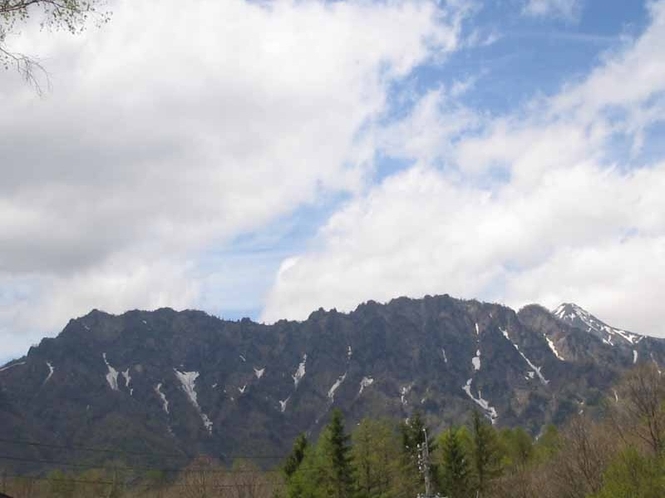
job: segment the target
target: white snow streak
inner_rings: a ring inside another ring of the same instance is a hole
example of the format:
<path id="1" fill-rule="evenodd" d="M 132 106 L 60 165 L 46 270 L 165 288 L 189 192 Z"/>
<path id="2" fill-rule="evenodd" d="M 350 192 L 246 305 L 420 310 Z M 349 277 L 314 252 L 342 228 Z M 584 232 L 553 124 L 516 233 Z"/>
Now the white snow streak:
<path id="1" fill-rule="evenodd" d="M 328 392 L 328 398 L 332 401 L 330 402 L 334 401 L 334 395 L 336 391 L 339 387 L 344 381 L 346 377 L 347 374 L 345 373 L 336 380 L 336 381 L 331 387 Z"/>
<path id="2" fill-rule="evenodd" d="M 169 403 L 164 393 L 161 391 L 162 383 L 158 383 L 155 387 L 154 389 L 162 401 L 162 406 L 164 411 L 168 414 L 169 412 Z"/>
<path id="3" fill-rule="evenodd" d="M 255 375 L 257 379 L 261 379 L 265 371 L 265 367 L 260 369 L 254 368 Z"/>
<path id="4" fill-rule="evenodd" d="M 638 359 L 638 352 L 635 350 L 633 350 L 633 364 L 636 364 Z"/>
<path id="5" fill-rule="evenodd" d="M 364 390 L 366 388 L 372 385 L 374 381 L 375 380 L 371 377 L 363 377 L 363 378 L 360 383 L 360 387 L 359 391 L 358 396 L 360 396 Z"/>
<path id="6" fill-rule="evenodd" d="M 51 363 L 47 361 L 46 363 L 49 369 L 49 373 L 44 381 L 42 385 L 45 385 L 52 376 L 54 372 L 54 368 Z"/>
<path id="7" fill-rule="evenodd" d="M 401 388 L 400 395 L 400 400 L 403 406 L 405 406 L 409 403 L 406 399 L 406 397 L 409 393 L 412 387 L 412 385 L 408 385 Z"/>
<path id="8" fill-rule="evenodd" d="M 239 386 L 238 391 L 242 394 L 244 394 L 246 389 L 247 385 L 243 385 L 241 389 Z"/>
<path id="9" fill-rule="evenodd" d="M 521 352 L 517 344 L 514 343 L 510 338 L 508 332 L 504 329 L 500 329 L 505 338 L 509 341 L 525 361 L 532 370 L 533 374 L 537 375 L 542 383 L 546 386 L 549 382 L 543 375 L 541 372 L 541 367 L 536 366 Z M 533 377 L 531 374 L 530 376 L 532 379 Z"/>
<path id="10" fill-rule="evenodd" d="M 447 365 L 448 362 L 448 359 L 446 353 L 445 348 L 441 348 L 442 353 L 444 361 Z"/>
<path id="11" fill-rule="evenodd" d="M 279 402 L 280 406 L 280 410 L 283 414 L 285 412 L 287 405 L 288 402 L 290 398 L 290 396 L 285 399 L 286 400 L 280 400 Z"/>
<path id="12" fill-rule="evenodd" d="M 556 357 L 561 361 L 565 361 L 564 357 L 560 354 L 556 348 L 554 343 L 549 337 L 545 336 L 548 345 Z"/>
<path id="13" fill-rule="evenodd" d="M 478 398 L 474 397 L 471 392 L 471 384 L 473 379 L 469 378 L 466 383 L 462 388 L 466 393 L 476 404 L 482 408 L 490 419 L 492 424 L 495 424 L 498 414 L 495 408 L 491 406 L 487 400 L 483 399 L 482 394 L 478 389 Z"/>
<path id="14" fill-rule="evenodd" d="M 24 361 L 16 363 L 0 368 L 0 372 L 2 372 L 8 370 L 12 368 L 20 365 L 24 365 L 26 362 Z"/>
<path id="15" fill-rule="evenodd" d="M 129 388 L 129 385 L 131 381 L 131 377 L 129 373 L 129 369 L 128 367 L 125 371 L 121 372 L 121 373 L 125 380 L 125 387 L 129 389 L 130 393 L 130 395 L 133 395 L 133 388 Z"/>
<path id="16" fill-rule="evenodd" d="M 481 353 L 479 348 L 476 352 L 476 356 L 472 358 L 471 362 L 475 371 L 481 370 L 480 369 L 481 365 L 481 361 L 480 359 Z"/>
<path id="17" fill-rule="evenodd" d="M 246 358 L 242 355 L 239 355 L 239 358 L 244 362 L 246 362 Z"/>
<path id="18" fill-rule="evenodd" d="M 205 413 L 201 412 L 200 414 L 204 425 L 207 430 L 209 434 L 212 434 L 213 423 L 212 422 Z"/>
<path id="19" fill-rule="evenodd" d="M 475 323 L 475 330 L 477 335 L 479 335 L 479 328 L 478 323 Z"/>
<path id="20" fill-rule="evenodd" d="M 614 388 L 613 390 L 615 401 L 615 402 L 619 402 L 619 398 L 616 390 Z"/>
<path id="21" fill-rule="evenodd" d="M 212 433 L 213 424 L 205 413 L 202 412 L 197 400 L 197 394 L 195 388 L 196 379 L 199 377 L 199 373 L 195 371 L 189 372 L 181 372 L 176 369 L 174 369 L 176 376 L 180 382 L 183 390 L 186 394 L 193 405 L 199 413 L 204 425 L 209 433 Z"/>
<path id="22" fill-rule="evenodd" d="M 305 366 L 306 367 L 307 354 L 306 353 L 303 355 L 303 359 L 302 361 L 299 365 L 296 371 L 292 376 L 294 383 L 296 390 L 300 382 L 304 376 L 306 372 Z"/>
<path id="23" fill-rule="evenodd" d="M 349 344 L 347 351 L 347 360 L 350 360 L 352 356 L 352 349 L 350 345 Z"/>
<path id="24" fill-rule="evenodd" d="M 118 384 L 118 371 L 111 366 L 107 360 L 105 351 L 102 356 L 109 372 L 106 375 L 106 379 L 108 383 L 112 390 L 119 391 Z"/>
<path id="25" fill-rule="evenodd" d="M 660 367 L 658 363 L 655 359 L 652 352 L 651 354 L 650 352 L 650 356 L 652 361 L 656 367 L 659 374 L 660 376 L 661 374 L 661 372 Z"/>

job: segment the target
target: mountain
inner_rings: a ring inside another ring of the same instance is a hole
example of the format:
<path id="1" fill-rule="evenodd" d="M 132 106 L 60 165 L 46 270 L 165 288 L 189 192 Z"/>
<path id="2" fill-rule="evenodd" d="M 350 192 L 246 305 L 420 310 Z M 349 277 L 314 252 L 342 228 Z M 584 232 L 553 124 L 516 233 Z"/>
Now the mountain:
<path id="1" fill-rule="evenodd" d="M 555 316 L 575 327 L 585 330 L 599 338 L 607 344 L 612 345 L 618 344 L 623 345 L 634 345 L 640 342 L 645 337 L 631 332 L 609 326 L 585 310 L 573 303 L 563 303 L 552 312 Z"/>
<path id="2" fill-rule="evenodd" d="M 474 408 L 500 426 L 520 425 L 537 434 L 546 423 L 563 423 L 572 413 L 598 408 L 622 372 L 641 360 L 665 364 L 665 340 L 641 336 L 610 327 L 577 306 L 565 303 L 553 312 L 534 304 L 517 312 L 502 305 L 455 299 L 447 295 L 419 299 L 399 298 L 384 304 L 369 301 L 349 314 L 319 309 L 302 322 L 282 320 L 270 326 L 246 320 L 226 321 L 199 311 L 131 311 L 117 316 L 98 311 L 70 321 L 58 337 L 44 339 L 25 356 L 0 368 L 0 456 L 0 467 L 38 469 L 53 461 L 98 463 L 118 456 L 81 448 L 111 448 L 123 451 L 121 458 L 128 462 L 181 465 L 202 452 L 229 461 L 238 456 L 265 456 L 264 465 L 273 466 L 288 451 L 295 436 L 304 431 L 316 436 L 334 406 L 342 409 L 350 426 L 365 416 L 407 417 L 419 409 L 436 430 L 463 421 Z M 19 441 L 38 441 L 40 445 L 26 445 Z"/>

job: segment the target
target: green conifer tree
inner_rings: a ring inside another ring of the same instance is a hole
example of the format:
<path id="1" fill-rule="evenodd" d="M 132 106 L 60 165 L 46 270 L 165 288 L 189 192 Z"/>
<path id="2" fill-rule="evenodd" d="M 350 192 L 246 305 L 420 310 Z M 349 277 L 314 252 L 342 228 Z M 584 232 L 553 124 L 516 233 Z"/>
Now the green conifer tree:
<path id="1" fill-rule="evenodd" d="M 444 495 L 450 498 L 468 498 L 471 489 L 470 480 L 470 471 L 468 458 L 457 429 L 451 428 L 442 435 L 440 440 L 441 442 L 442 464 L 441 469 L 441 484 Z"/>
<path id="2" fill-rule="evenodd" d="M 501 459 L 502 455 L 498 438 L 495 429 L 480 415 L 478 411 L 474 410 L 471 421 L 472 451 L 471 457 L 475 478 L 475 488 L 477 496 L 481 497 L 486 495 L 491 480 L 498 477 L 502 472 Z"/>
<path id="3" fill-rule="evenodd" d="M 304 459 L 306 450 L 308 446 L 308 441 L 305 434 L 303 433 L 296 438 L 291 452 L 287 458 L 283 466 L 283 470 L 287 478 L 287 480 L 291 478 L 298 469 Z"/>

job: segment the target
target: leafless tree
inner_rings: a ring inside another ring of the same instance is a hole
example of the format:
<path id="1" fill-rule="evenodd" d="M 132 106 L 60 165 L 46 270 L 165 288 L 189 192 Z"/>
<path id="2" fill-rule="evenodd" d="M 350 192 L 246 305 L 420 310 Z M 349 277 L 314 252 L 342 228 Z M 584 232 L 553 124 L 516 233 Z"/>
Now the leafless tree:
<path id="1" fill-rule="evenodd" d="M 583 498 L 597 492 L 602 488 L 604 472 L 616 451 L 617 447 L 616 440 L 607 426 L 600 423 L 595 423 L 580 414 L 572 419 L 562 434 L 561 441 L 561 449 L 551 463 L 551 478 L 554 495 L 564 498 Z"/>
<path id="2" fill-rule="evenodd" d="M 657 367 L 649 363 L 645 363 L 628 372 L 617 388 L 617 395 L 618 401 L 611 406 L 610 418 L 623 439 L 636 439 L 647 446 L 655 456 L 661 456 L 665 448 L 665 411 L 664 407 L 665 397 L 665 383 Z"/>

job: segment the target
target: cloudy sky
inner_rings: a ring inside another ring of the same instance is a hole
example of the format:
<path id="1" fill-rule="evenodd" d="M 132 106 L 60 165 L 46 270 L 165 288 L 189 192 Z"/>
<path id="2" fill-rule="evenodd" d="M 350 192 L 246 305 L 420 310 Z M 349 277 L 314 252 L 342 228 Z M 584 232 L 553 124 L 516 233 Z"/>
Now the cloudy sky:
<path id="1" fill-rule="evenodd" d="M 362 301 L 440 294 L 502 302 L 515 308 L 534 301 L 550 307 L 572 300 L 609 322 L 644 334 L 665 335 L 665 1 L 611 0 L 450 0 L 446 1 L 198 0 L 187 5 L 175 0 L 110 0 L 111 23 L 76 36 L 24 27 L 6 41 L 12 49 L 38 57 L 49 73 L 50 89 L 41 97 L 11 70 L 0 75 L 0 360 L 18 356 L 45 335 L 55 335 L 70 319 L 96 308 L 111 312 L 162 307 L 199 308 L 226 318 L 250 317 L 268 322 L 281 318 L 304 319 L 317 307 L 352 310 Z"/>

